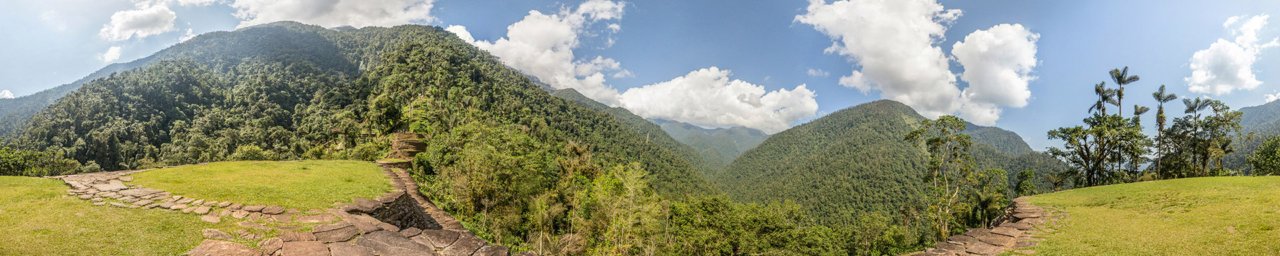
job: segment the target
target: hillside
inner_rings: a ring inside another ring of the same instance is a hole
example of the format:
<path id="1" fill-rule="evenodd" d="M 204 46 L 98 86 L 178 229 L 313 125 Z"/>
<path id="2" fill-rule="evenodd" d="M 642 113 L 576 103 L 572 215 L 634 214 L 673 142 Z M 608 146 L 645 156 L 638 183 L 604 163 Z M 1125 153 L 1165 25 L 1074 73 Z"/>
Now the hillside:
<path id="1" fill-rule="evenodd" d="M 1241 142 L 1235 146 L 1236 150 L 1228 154 L 1224 159 L 1226 167 L 1231 169 L 1247 171 L 1251 170 L 1251 166 L 1248 165 L 1247 158 L 1251 153 L 1267 139 L 1275 136 L 1280 135 L 1280 101 L 1274 101 L 1263 105 L 1240 108 L 1239 110 L 1242 114 L 1240 123 L 1243 133 L 1247 135 L 1251 133 L 1254 136 L 1252 140 L 1236 140 Z"/>
<path id="2" fill-rule="evenodd" d="M 742 127 L 720 128 L 709 129 L 682 122 L 661 119 L 652 121 L 660 126 L 662 130 L 681 143 L 693 148 L 706 164 L 709 170 L 718 171 L 729 165 L 735 159 L 743 153 L 757 146 L 765 140 L 769 135 L 754 129 Z"/>
<path id="3" fill-rule="evenodd" d="M 1280 244 L 1274 243 L 1280 236 L 1275 207 L 1280 201 L 1275 195 L 1280 192 L 1280 177 L 1208 177 L 1154 181 L 1074 189 L 1030 197 L 1030 202 L 1067 217 L 1051 232 L 1039 237 L 1043 239 L 1037 246 L 1026 248 L 1040 255 L 1273 255 L 1280 251 Z"/>
<path id="4" fill-rule="evenodd" d="M 35 115 L 19 139 L 26 147 L 61 150 L 76 160 L 114 170 L 223 160 L 244 147 L 262 148 L 274 159 L 335 158 L 368 160 L 380 157 L 386 145 L 380 135 L 416 128 L 432 137 L 469 122 L 482 121 L 528 130 L 539 141 L 554 145 L 571 141 L 588 146 L 603 163 L 637 162 L 652 173 L 653 186 L 664 194 L 681 195 L 710 189 L 699 176 L 694 165 L 665 146 L 652 142 L 606 114 L 552 97 L 524 75 L 500 64 L 496 59 L 438 28 L 413 25 L 334 30 L 291 22 L 279 22 L 231 31 L 205 34 L 145 58 L 148 65 L 92 81 Z M 415 112 L 414 103 L 435 104 L 431 110 L 453 110 L 447 115 Z M 414 55 L 422 51 L 433 52 L 426 57 Z M 416 122 L 435 126 L 411 127 Z"/>
<path id="5" fill-rule="evenodd" d="M 921 170 L 925 169 L 926 156 L 923 150 L 903 139 L 923 117 L 907 106 L 894 101 L 882 100 L 842 110 L 800 126 L 773 135 L 756 148 L 748 151 L 736 160 L 723 172 L 711 178 L 735 199 L 750 201 L 790 200 L 799 203 L 825 222 L 848 223 L 856 213 L 874 211 L 898 214 L 908 206 L 917 205 L 922 181 Z M 966 133 L 974 134 L 975 145 L 973 151 L 981 168 L 1004 168 L 1011 177 L 1018 171 L 1030 169 L 1040 173 L 1064 168 L 1061 163 L 1040 153 L 1010 154 L 1028 146 L 1013 133 L 996 129 L 972 126 Z"/>

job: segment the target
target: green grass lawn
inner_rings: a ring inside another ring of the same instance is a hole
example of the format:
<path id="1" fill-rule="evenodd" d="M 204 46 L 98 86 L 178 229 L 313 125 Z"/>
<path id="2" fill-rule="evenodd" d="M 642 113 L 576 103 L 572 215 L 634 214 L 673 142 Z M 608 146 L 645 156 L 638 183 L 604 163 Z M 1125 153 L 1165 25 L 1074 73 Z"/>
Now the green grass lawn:
<path id="1" fill-rule="evenodd" d="M 154 170 L 134 174 L 134 183 L 146 187 L 164 190 L 179 195 L 206 200 L 229 201 L 251 205 L 275 205 L 302 210 L 331 208 L 338 202 L 350 202 L 357 198 L 375 198 L 391 190 L 390 181 L 381 168 L 370 162 L 352 161 L 288 161 L 276 162 L 266 161 L 222 162 L 174 167 Z"/>
<path id="2" fill-rule="evenodd" d="M 41 178 L 0 176 L 0 255 L 176 255 L 186 251 L 198 244 L 202 239 L 201 230 L 216 226 L 199 220 L 198 216 L 157 210 L 129 209 L 104 206 L 93 206 L 90 202 L 66 195 L 67 186 L 58 180 Z"/>
<path id="3" fill-rule="evenodd" d="M 1280 177 L 1212 177 L 1159 181 L 1085 188 L 1035 196 L 1030 199 L 1032 203 L 1048 208 L 1067 211 L 1068 216 L 1057 231 L 1043 236 L 1045 240 L 1035 247 L 1036 255 L 1280 255 Z"/>

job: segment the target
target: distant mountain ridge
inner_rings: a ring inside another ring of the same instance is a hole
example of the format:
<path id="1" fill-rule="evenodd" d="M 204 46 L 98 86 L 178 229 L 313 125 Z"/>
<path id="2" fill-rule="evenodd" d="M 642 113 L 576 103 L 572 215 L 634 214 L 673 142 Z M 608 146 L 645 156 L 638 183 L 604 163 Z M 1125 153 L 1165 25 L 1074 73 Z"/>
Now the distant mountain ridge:
<path id="1" fill-rule="evenodd" d="M 769 135 L 759 130 L 738 126 L 726 128 L 705 128 L 683 122 L 660 119 L 652 119 L 651 121 L 657 124 L 673 138 L 678 141 L 693 148 L 701 157 L 708 167 L 714 170 L 723 169 L 743 153 L 761 144 Z"/>
<path id="2" fill-rule="evenodd" d="M 919 206 L 923 179 L 922 172 L 928 163 L 925 151 L 903 138 L 925 118 L 903 103 L 887 100 L 881 100 L 848 108 L 773 135 L 756 148 L 748 151 L 711 179 L 735 199 L 756 202 L 788 200 L 797 202 L 823 221 L 829 223 L 850 223 L 859 212 L 875 211 L 898 214 L 909 206 Z M 1040 173 L 1062 170 L 1066 166 L 1053 158 L 1033 150 L 1016 134 L 999 128 L 971 125 L 965 133 L 970 134 L 975 142 L 973 152 L 980 168 L 1002 168 L 1011 176 L 1026 168 Z"/>

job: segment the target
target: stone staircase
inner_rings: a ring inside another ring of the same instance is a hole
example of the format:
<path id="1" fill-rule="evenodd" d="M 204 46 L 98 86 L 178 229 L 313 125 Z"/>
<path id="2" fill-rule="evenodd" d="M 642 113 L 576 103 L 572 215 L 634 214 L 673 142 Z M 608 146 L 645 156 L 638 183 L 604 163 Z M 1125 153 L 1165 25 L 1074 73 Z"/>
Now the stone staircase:
<path id="1" fill-rule="evenodd" d="M 1028 202 L 1026 197 L 1020 197 L 1013 200 L 1013 207 L 1008 213 L 1009 218 L 993 228 L 986 228 L 972 229 L 965 233 L 949 237 L 947 241 L 939 243 L 934 247 L 921 252 L 910 254 L 920 256 L 983 255 L 998 255 L 1011 251 L 1016 255 L 1030 255 L 1036 253 L 1028 248 L 1035 245 L 1041 240 L 1033 235 L 1039 232 L 1048 232 L 1052 230 L 1049 224 L 1056 224 L 1065 214 L 1054 215 L 1047 211 Z"/>

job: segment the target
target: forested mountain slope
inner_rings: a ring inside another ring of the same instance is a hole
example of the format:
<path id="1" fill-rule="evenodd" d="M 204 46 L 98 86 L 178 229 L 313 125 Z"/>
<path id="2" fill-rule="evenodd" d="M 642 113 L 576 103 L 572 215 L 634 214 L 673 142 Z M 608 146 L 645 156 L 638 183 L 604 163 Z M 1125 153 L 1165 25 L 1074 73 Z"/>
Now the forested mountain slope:
<path id="1" fill-rule="evenodd" d="M 645 141 L 656 144 L 676 153 L 679 157 L 696 166 L 704 174 L 708 169 L 704 158 L 700 158 L 692 147 L 675 139 L 656 124 L 620 107 L 611 107 L 593 100 L 573 89 L 563 89 L 555 90 L 551 89 L 550 91 L 553 96 L 573 102 L 590 109 L 606 113 L 610 115 L 636 133 L 643 137 Z M 545 91 L 550 87 L 544 87 Z"/>
<path id="2" fill-rule="evenodd" d="M 1280 135 L 1280 101 L 1274 101 L 1262 105 L 1249 107 L 1239 108 L 1242 113 L 1240 123 L 1242 130 L 1240 135 L 1248 136 L 1252 135 L 1252 138 L 1246 138 L 1236 139 L 1235 151 L 1229 153 L 1223 160 L 1226 167 L 1235 170 L 1249 171 L 1251 168 L 1247 162 L 1247 157 L 1254 152 L 1256 148 L 1262 144 L 1266 139 Z"/>
<path id="3" fill-rule="evenodd" d="M 756 148 L 746 152 L 722 172 L 711 178 L 735 199 L 750 201 L 792 200 L 798 203 L 826 223 L 854 223 L 853 218 L 867 212 L 881 212 L 895 215 L 908 214 L 909 209 L 920 204 L 922 170 L 926 169 L 927 157 L 923 149 L 903 139 L 924 118 L 904 104 L 887 100 L 882 100 L 842 110 L 810 122 L 773 135 Z M 1041 173 L 1065 168 L 1061 163 L 1040 153 L 1032 152 L 1016 134 L 994 128 L 986 128 L 970 125 L 968 132 L 974 139 L 973 153 L 981 168 L 1004 168 L 1010 175 L 1028 168 Z M 1023 152 L 1024 147 L 1026 154 L 1013 154 L 1009 152 Z"/>
<path id="4" fill-rule="evenodd" d="M 71 83 L 62 85 L 33 94 L 11 99 L 0 99 L 0 142 L 18 135 L 31 117 L 41 110 L 57 101 L 66 95 L 78 89 L 86 82 L 107 76 L 113 73 L 131 69 L 148 62 L 150 59 L 140 59 L 132 62 L 112 64 L 85 77 Z"/>
<path id="5" fill-rule="evenodd" d="M 450 133 L 453 128 L 477 122 L 523 130 L 539 142 L 555 145 L 571 142 L 586 146 L 601 163 L 638 163 L 651 174 L 652 185 L 663 194 L 679 195 L 709 190 L 691 163 L 606 114 L 550 96 L 522 74 L 501 64 L 497 59 L 438 28 L 408 25 L 390 28 L 330 29 L 290 22 L 282 22 L 202 35 L 149 57 L 149 65 L 85 83 L 83 87 L 36 114 L 19 140 L 28 147 L 58 150 L 79 161 L 96 164 L 107 170 L 130 169 L 156 165 L 217 161 L 229 158 L 239 149 L 261 148 L 275 159 L 323 158 L 377 158 L 386 146 L 380 135 L 412 129 L 432 137 Z"/>
<path id="6" fill-rule="evenodd" d="M 719 128 L 711 129 L 699 127 L 691 124 L 676 121 L 660 120 L 651 120 L 660 126 L 662 130 L 681 143 L 693 148 L 706 164 L 707 168 L 712 171 L 718 171 L 729 165 L 730 163 L 744 152 L 757 146 L 770 136 L 761 131 L 743 127 Z"/>

